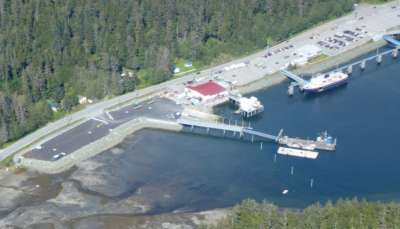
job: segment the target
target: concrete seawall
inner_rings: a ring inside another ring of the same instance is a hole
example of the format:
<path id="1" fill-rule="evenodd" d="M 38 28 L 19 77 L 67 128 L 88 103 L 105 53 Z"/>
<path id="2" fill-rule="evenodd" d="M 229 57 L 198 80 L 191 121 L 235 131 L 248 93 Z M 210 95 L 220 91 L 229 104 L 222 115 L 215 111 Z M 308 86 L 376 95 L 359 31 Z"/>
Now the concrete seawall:
<path id="1" fill-rule="evenodd" d="M 148 128 L 149 129 L 156 129 L 172 131 L 179 131 L 183 128 L 181 125 L 175 122 L 159 120 L 147 118 L 137 118 L 121 125 L 115 128 L 110 134 L 91 143 L 64 157 L 56 161 L 46 161 L 22 157 L 18 164 L 20 166 L 38 171 L 43 173 L 52 174 L 60 173 L 72 168 L 75 164 L 94 156 L 119 144 L 128 136 L 140 130 Z"/>

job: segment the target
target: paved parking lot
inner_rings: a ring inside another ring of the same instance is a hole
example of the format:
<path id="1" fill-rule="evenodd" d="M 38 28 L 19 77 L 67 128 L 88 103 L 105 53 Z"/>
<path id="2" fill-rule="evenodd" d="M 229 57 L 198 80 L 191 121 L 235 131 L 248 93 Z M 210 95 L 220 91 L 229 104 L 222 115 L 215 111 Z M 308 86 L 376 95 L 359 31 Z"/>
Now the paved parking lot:
<path id="1" fill-rule="evenodd" d="M 173 101 L 163 98 L 155 98 L 137 105 L 129 105 L 118 110 L 111 112 L 108 114 L 105 113 L 95 117 L 49 140 L 33 149 L 25 154 L 24 157 L 45 160 L 57 160 L 69 154 L 86 145 L 112 133 L 114 128 L 128 121 L 145 116 L 149 118 L 152 118 L 164 120 L 176 120 L 182 111 L 181 106 L 176 105 Z"/>
<path id="2" fill-rule="evenodd" d="M 204 81 L 217 78 L 237 85 L 244 85 L 261 78 L 268 74 L 271 74 L 285 67 L 290 63 L 299 58 L 296 54 L 297 50 L 306 45 L 313 45 L 321 48 L 323 53 L 329 56 L 334 56 L 366 43 L 371 40 L 375 40 L 380 39 L 383 34 L 390 33 L 389 29 L 396 27 L 400 27 L 400 6 L 397 0 L 393 2 L 377 6 L 367 5 L 358 5 L 355 10 L 350 14 L 299 34 L 292 38 L 273 47 L 267 47 L 262 51 L 238 60 L 212 68 L 197 75 L 193 73 L 191 81 Z"/>
<path id="3" fill-rule="evenodd" d="M 174 120 L 177 112 L 181 114 L 182 107 L 176 104 L 171 100 L 163 98 L 157 98 L 159 97 L 146 101 L 140 104 L 136 105 L 127 106 L 119 110 L 109 113 L 115 119 L 113 120 L 118 121 L 125 122 L 131 120 L 138 117 L 145 116 L 151 118 L 166 120 Z"/>

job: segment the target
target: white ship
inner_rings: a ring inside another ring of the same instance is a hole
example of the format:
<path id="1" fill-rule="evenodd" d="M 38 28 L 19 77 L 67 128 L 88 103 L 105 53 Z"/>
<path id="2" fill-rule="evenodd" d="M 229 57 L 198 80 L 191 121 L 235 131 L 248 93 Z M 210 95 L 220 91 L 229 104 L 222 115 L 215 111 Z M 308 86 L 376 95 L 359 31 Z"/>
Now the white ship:
<path id="1" fill-rule="evenodd" d="M 347 83 L 349 75 L 341 72 L 332 72 L 334 73 L 326 74 L 321 74 L 314 77 L 310 79 L 307 83 L 303 85 L 302 89 L 304 92 L 313 93 L 318 93 L 334 88 L 338 87 Z"/>

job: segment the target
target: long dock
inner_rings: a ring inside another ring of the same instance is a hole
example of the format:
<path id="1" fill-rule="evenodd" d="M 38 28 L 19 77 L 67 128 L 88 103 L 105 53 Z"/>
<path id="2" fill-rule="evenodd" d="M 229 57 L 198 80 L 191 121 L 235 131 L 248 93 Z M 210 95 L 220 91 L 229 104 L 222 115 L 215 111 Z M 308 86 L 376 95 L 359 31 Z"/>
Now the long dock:
<path id="1" fill-rule="evenodd" d="M 323 141 L 308 140 L 299 138 L 292 138 L 287 136 L 283 136 L 283 129 L 276 135 L 254 130 L 250 127 L 237 125 L 233 125 L 229 124 L 216 122 L 217 123 L 212 122 L 202 121 L 184 118 L 181 118 L 176 121 L 182 125 L 188 127 L 192 129 L 197 128 L 202 128 L 207 130 L 207 134 L 211 130 L 217 130 L 222 131 L 225 137 L 225 132 L 232 132 L 236 137 L 236 133 L 241 137 L 247 136 L 251 137 L 251 141 L 254 141 L 255 138 L 258 138 L 262 140 L 269 140 L 281 145 L 286 145 L 290 147 L 294 147 L 304 149 L 317 149 L 330 151 L 334 151 L 336 148 L 336 141 L 332 144 L 327 143 Z"/>
<path id="2" fill-rule="evenodd" d="M 357 66 L 359 65 L 362 70 L 365 69 L 367 62 L 368 62 L 375 59 L 378 64 L 382 62 L 382 57 L 391 53 L 394 58 L 397 58 L 398 54 L 398 48 L 394 48 L 383 52 L 378 53 L 374 55 L 370 56 L 358 61 L 339 67 L 329 72 L 326 73 L 328 74 L 334 72 L 340 72 L 338 71 L 344 72 L 351 75 L 353 67 Z"/>

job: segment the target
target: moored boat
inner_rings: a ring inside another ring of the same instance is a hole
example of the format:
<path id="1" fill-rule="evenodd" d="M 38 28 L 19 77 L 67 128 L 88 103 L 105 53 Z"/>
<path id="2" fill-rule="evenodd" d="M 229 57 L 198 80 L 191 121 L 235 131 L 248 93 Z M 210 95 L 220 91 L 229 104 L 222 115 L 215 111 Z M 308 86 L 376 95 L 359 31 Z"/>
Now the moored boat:
<path id="1" fill-rule="evenodd" d="M 338 87 L 347 83 L 349 75 L 341 72 L 332 72 L 334 73 L 324 74 L 318 75 L 314 77 L 307 83 L 301 88 L 304 92 L 309 93 L 318 93 L 331 89 Z"/>

